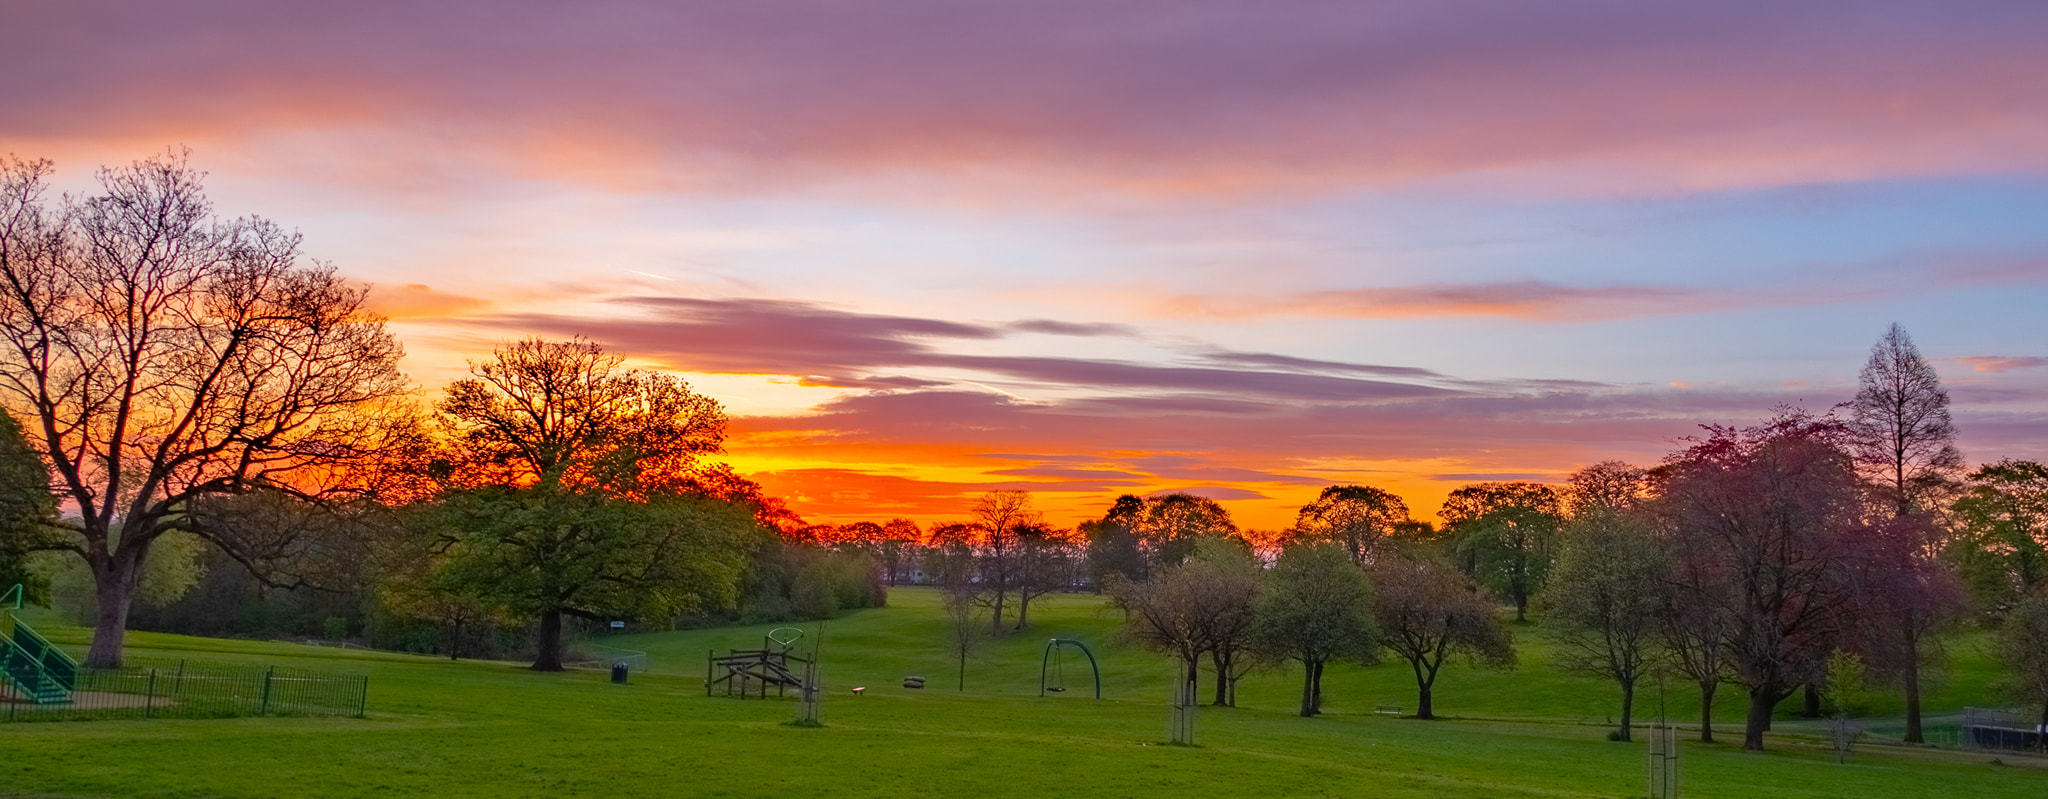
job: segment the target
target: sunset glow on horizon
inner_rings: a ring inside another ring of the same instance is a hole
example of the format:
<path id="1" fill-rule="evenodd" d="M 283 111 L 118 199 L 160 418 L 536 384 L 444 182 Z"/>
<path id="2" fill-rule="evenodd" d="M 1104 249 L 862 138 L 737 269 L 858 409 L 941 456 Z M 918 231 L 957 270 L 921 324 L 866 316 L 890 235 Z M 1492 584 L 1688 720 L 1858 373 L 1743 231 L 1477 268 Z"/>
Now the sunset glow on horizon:
<path id="1" fill-rule="evenodd" d="M 1099 516 L 1117 495 L 1185 491 L 1221 500 L 1243 527 L 1281 528 L 1325 485 L 1358 482 L 1399 493 L 1422 521 L 1460 484 L 1497 480 L 1555 481 L 1597 460 L 1652 464 L 1705 423 L 1748 424 L 1789 403 L 1820 411 L 1850 398 L 1870 345 L 1895 320 L 1910 332 L 1952 393 L 1960 447 L 1972 462 L 2048 456 L 2048 5 L 1881 2 L 1865 4 L 1066 3 L 410 4 L 161 3 L 110 11 L 95 3 L 7 2 L 0 29 L 0 153 L 54 159 L 60 189 L 88 191 L 96 168 L 188 146 L 220 211 L 269 217 L 304 234 L 304 251 L 362 282 L 407 348 L 406 369 L 427 396 L 509 338 L 586 336 L 641 366 L 678 371 L 734 414 L 727 460 L 811 522 L 962 520 L 983 491 L 1022 488 L 1061 526 Z"/>

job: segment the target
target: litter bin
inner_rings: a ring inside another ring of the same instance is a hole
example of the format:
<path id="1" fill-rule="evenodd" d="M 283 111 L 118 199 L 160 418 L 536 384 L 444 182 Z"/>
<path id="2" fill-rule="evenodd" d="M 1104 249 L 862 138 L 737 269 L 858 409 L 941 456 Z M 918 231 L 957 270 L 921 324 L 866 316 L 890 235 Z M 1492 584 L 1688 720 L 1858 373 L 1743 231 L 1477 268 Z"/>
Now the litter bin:
<path id="1" fill-rule="evenodd" d="M 620 660 L 620 662 L 614 662 L 611 666 L 611 681 L 615 684 L 623 684 L 627 683 L 628 673 L 628 664 Z"/>

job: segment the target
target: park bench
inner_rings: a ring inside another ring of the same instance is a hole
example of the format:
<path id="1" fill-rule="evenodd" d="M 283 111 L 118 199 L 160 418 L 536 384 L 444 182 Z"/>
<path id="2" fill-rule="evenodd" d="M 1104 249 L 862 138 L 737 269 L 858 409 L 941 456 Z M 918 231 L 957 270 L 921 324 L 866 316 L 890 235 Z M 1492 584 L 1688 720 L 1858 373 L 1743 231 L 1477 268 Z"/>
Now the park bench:
<path id="1" fill-rule="evenodd" d="M 1373 712 L 1379 715 L 1391 715 L 1398 716 L 1402 714 L 1402 710 L 1401 706 L 1389 705 L 1377 705 Z"/>

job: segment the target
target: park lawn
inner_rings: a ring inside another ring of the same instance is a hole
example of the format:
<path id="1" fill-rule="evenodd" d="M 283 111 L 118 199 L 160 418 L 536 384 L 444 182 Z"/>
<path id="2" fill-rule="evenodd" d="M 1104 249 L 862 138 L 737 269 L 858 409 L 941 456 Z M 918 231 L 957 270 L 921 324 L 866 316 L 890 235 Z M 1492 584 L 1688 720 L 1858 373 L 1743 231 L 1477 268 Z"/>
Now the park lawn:
<path id="1" fill-rule="evenodd" d="M 1007 796 L 1079 793 L 1107 796 L 1187 795 L 1191 790 L 1243 795 L 1467 796 L 1635 796 L 1642 792 L 1645 746 L 1604 741 L 1607 685 L 1558 672 L 1541 627 L 1519 627 L 1523 665 L 1510 673 L 1451 666 L 1439 684 L 1439 708 L 1450 720 L 1426 722 L 1372 714 L 1375 704 L 1413 705 L 1413 684 L 1404 663 L 1330 670 L 1326 717 L 1297 718 L 1298 672 L 1282 667 L 1245 678 L 1238 708 L 1201 711 L 1196 749 L 1163 745 L 1172 663 L 1116 640 L 1117 614 L 1092 596 L 1053 597 L 1032 607 L 1033 628 L 987 645 L 968 668 L 966 692 L 957 691 L 936 598 L 929 590 L 898 589 L 889 608 L 853 612 L 823 624 L 822 657 L 829 689 L 823 729 L 791 728 L 796 702 L 705 697 L 702 684 L 704 650 L 756 646 L 770 625 L 614 636 L 596 643 L 648 651 L 651 670 L 618 687 L 594 670 L 540 675 L 513 664 L 139 633 L 130 639 L 136 654 L 283 665 L 371 675 L 370 717 L 0 723 L 0 794 L 68 796 L 652 795 Z M 1974 797 L 2035 796 L 2048 787 L 2048 773 L 2029 757 L 1994 766 L 1986 755 L 1868 746 L 1843 765 L 1811 737 L 1772 735 L 1766 754 L 1688 743 L 1682 762 L 1685 796 L 1902 797 L 1962 792 Z M 1084 639 L 1103 660 L 1104 701 L 1087 699 L 1085 666 L 1064 658 L 1066 692 L 1040 699 L 1037 674 L 1046 637 Z M 1961 654 L 1943 695 L 1966 689 L 1975 666 Z M 913 692 L 898 685 L 909 672 L 928 677 L 931 687 Z M 52 630 L 66 644 L 82 644 L 85 630 Z M 819 626 L 806 623 L 806 645 L 818 639 Z"/>

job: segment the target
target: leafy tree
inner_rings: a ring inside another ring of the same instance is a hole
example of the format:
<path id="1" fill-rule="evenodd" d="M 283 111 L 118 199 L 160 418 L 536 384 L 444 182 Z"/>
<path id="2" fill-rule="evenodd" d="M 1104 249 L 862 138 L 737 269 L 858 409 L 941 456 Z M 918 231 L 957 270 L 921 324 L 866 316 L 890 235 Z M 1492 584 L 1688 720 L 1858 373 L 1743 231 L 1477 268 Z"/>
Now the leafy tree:
<path id="1" fill-rule="evenodd" d="M 45 463 L 25 437 L 22 428 L 12 415 L 0 410 L 0 592 L 19 584 L 23 586 L 27 603 L 47 604 L 49 587 L 47 578 L 29 567 L 29 554 L 61 543 L 53 524 L 57 505 L 50 489 L 49 471 Z"/>
<path id="2" fill-rule="evenodd" d="M 2033 461 L 2004 460 L 1980 467 L 1968 477 L 1967 488 L 1951 507 L 1953 534 L 1945 550 L 1949 559 L 1957 564 L 1983 612 L 1999 616 L 2048 583 L 2048 467 Z"/>
<path id="3" fill-rule="evenodd" d="M 1455 549 L 1470 575 L 1489 586 L 1516 607 L 1516 621 L 1525 621 L 1530 597 L 1540 588 L 1552 556 L 1551 547 L 1562 518 L 1560 498 L 1550 486 L 1527 482 L 1506 482 L 1473 484 L 1451 492 L 1440 514 L 1452 531 Z"/>
<path id="4" fill-rule="evenodd" d="M 1143 522 L 1144 500 L 1131 494 L 1118 498 L 1103 518 L 1082 523 L 1078 532 L 1085 538 L 1089 573 L 1099 590 L 1118 580 L 1140 580 L 1147 575 L 1147 561 L 1140 544 L 1139 529 Z"/>
<path id="5" fill-rule="evenodd" d="M 2014 608 L 1999 631 L 1995 645 L 1995 655 L 2008 672 L 2008 687 L 2014 698 L 2030 709 L 2038 710 L 2038 723 L 2048 725 L 2048 599 L 2037 595 L 2029 597 Z"/>
<path id="6" fill-rule="evenodd" d="M 472 377 L 451 383 L 437 410 L 457 442 L 455 480 L 467 487 L 443 498 L 434 529 L 452 553 L 443 578 L 518 615 L 538 619 L 535 670 L 559 670 L 563 615 L 592 618 L 614 613 L 673 614 L 732 599 L 756 529 L 751 508 L 689 493 L 701 456 L 719 451 L 726 418 L 716 401 L 695 393 L 678 377 L 625 369 L 622 360 L 590 342 L 528 339 L 501 346 L 490 361 L 471 365 Z"/>
<path id="7" fill-rule="evenodd" d="M 1902 327 L 1894 322 L 1873 347 L 1870 358 L 1859 376 L 1859 391 L 1850 405 L 1849 429 L 1853 432 L 1852 445 L 1858 462 L 1881 488 L 1895 517 L 1933 510 L 1931 498 L 1945 491 L 1963 466 L 1962 456 L 1954 445 L 1956 431 L 1948 409 L 1949 399 L 1936 374 Z"/>
<path id="8" fill-rule="evenodd" d="M 465 595 L 477 597 L 520 618 L 538 619 L 534 671 L 561 671 L 563 619 L 566 615 L 593 621 L 619 616 L 666 619 L 710 606 L 733 605 L 759 529 L 743 507 L 708 498 L 678 495 L 636 500 L 558 486 L 492 486 L 451 493 L 437 503 L 434 529 L 448 547 L 449 559 L 439 578 Z"/>
<path id="9" fill-rule="evenodd" d="M 1856 623 L 1846 626 L 1845 638 L 1877 677 L 1884 677 L 1902 690 L 1905 698 L 1905 730 L 1902 739 L 1910 743 L 1923 743 L 1921 691 L 1924 673 L 1942 657 L 1939 633 L 1961 616 L 1966 608 L 1965 590 L 1948 565 L 1925 554 L 1936 535 L 1931 521 L 1918 514 L 1878 522 L 1854 537 L 1844 592 L 1855 605 Z"/>
<path id="10" fill-rule="evenodd" d="M 1260 572 L 1243 551 L 1219 540 L 1204 541 L 1193 556 L 1178 565 L 1156 570 L 1145 581 L 1119 581 L 1110 588 L 1111 599 L 1126 611 L 1126 630 L 1141 642 L 1179 658 L 1185 664 L 1189 695 L 1194 693 L 1201 657 L 1209 653 L 1217 665 L 1216 704 L 1230 704 L 1230 676 L 1237 656 L 1245 650 L 1252 630 L 1253 603 L 1260 586 Z"/>
<path id="11" fill-rule="evenodd" d="M 1298 543 L 1283 550 L 1272 570 L 1268 586 L 1256 602 L 1254 639 L 1259 649 L 1300 662 L 1305 670 L 1299 713 L 1306 718 L 1320 713 L 1322 697 L 1321 677 L 1328 661 L 1343 657 L 1371 658 L 1374 653 L 1374 629 L 1369 582 L 1341 546 L 1330 543 Z"/>
<path id="12" fill-rule="evenodd" d="M 265 485 L 313 494 L 309 487 L 378 448 L 384 424 L 365 410 L 408 389 L 396 367 L 401 348 L 365 306 L 366 288 L 337 276 L 328 266 L 301 264 L 298 236 L 260 217 L 225 219 L 215 214 L 184 154 L 174 153 L 99 172 L 101 194 L 51 205 L 44 197 L 50 162 L 0 159 L 0 400 L 23 415 L 32 444 L 54 472 L 68 515 L 57 547 L 81 556 L 94 578 L 97 612 L 88 665 L 119 666 L 127 619 L 151 544 L 174 529 L 209 536 L 189 512 L 196 499 Z"/>
<path id="13" fill-rule="evenodd" d="M 1651 487 L 1649 471 L 1619 461 L 1606 461 L 1579 469 L 1571 477 L 1564 497 L 1569 517 L 1578 518 L 1599 512 L 1623 512 L 1640 506 L 1648 499 Z"/>
<path id="14" fill-rule="evenodd" d="M 1226 509 L 1214 500 L 1189 494 L 1176 493 L 1148 498 L 1144 501 L 1144 515 L 1138 530 L 1140 547 L 1152 567 L 1176 566 L 1193 553 L 1199 542 L 1205 539 L 1229 537 L 1238 531 Z"/>
<path id="15" fill-rule="evenodd" d="M 1702 619 L 1687 622 L 1716 628 L 1732 674 L 1749 692 L 1744 748 L 1757 750 L 1776 704 L 1821 673 L 1823 659 L 1833 646 L 1852 600 L 1843 594 L 1845 569 L 1865 528 L 1861 484 L 1846 447 L 1846 430 L 1835 420 L 1793 410 L 1752 428 L 1707 427 L 1707 436 L 1666 460 L 1659 506 L 1672 530 L 1673 590 Z"/>
<path id="16" fill-rule="evenodd" d="M 1335 485 L 1324 488 L 1316 500 L 1299 509 L 1294 527 L 1287 533 L 1287 539 L 1295 541 L 1328 541 L 1341 544 L 1354 563 L 1362 565 L 1369 562 L 1380 541 L 1393 534 L 1403 524 L 1411 521 L 1408 508 L 1400 498 L 1379 488 L 1353 485 Z"/>
<path id="17" fill-rule="evenodd" d="M 1622 696 L 1618 740 L 1629 741 L 1636 684 L 1655 665 L 1656 637 L 1665 581 L 1665 555 L 1650 524 L 1633 511 L 1613 510 L 1606 504 L 1590 505 L 1569 524 L 1563 545 L 1544 595 L 1565 650 L 1564 664 L 1571 669 L 1612 679 L 1620 686 Z"/>
<path id="18" fill-rule="evenodd" d="M 1453 656 L 1463 655 L 1489 667 L 1512 667 L 1515 658 L 1510 631 L 1494 616 L 1494 605 L 1454 570 L 1430 559 L 1403 556 L 1380 559 L 1370 568 L 1373 614 L 1378 624 L 1380 645 L 1409 663 L 1418 687 L 1417 719 L 1433 719 L 1433 689 L 1442 666 Z"/>

